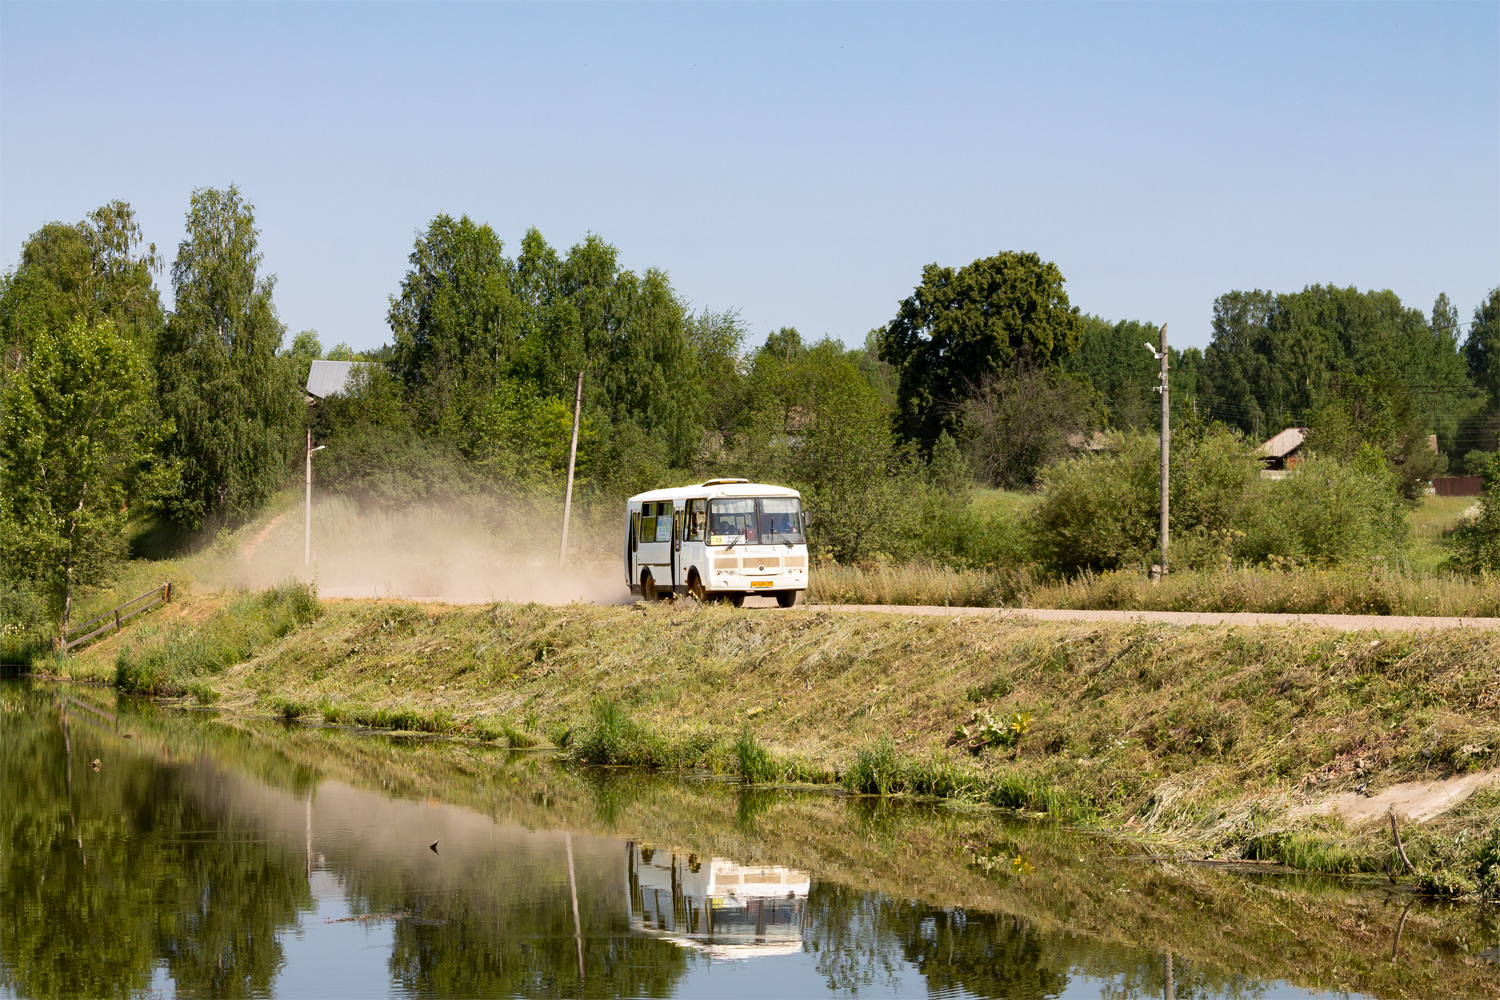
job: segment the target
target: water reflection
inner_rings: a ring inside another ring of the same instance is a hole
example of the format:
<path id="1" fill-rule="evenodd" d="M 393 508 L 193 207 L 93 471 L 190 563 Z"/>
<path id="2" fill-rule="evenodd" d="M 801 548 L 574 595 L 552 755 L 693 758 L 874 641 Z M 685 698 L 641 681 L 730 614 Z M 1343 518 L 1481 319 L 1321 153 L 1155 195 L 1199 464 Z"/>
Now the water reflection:
<path id="1" fill-rule="evenodd" d="M 1323 988 L 1364 983 L 1389 993 L 1405 982 L 1450 984 L 1437 992 L 1463 994 L 1482 981 L 1453 946 L 1494 947 L 1494 919 L 1418 907 L 1404 917 L 1400 964 L 1370 929 L 1401 907 L 1342 889 L 1319 894 L 1232 879 L 1120 865 L 1104 846 L 1052 829 L 936 810 L 558 768 L 543 758 L 323 731 L 225 723 L 87 692 L 0 683 L 0 993 L 18 996 L 642 996 L 871 994 L 1030 997 L 1069 995 L 1235 997 L 1289 990 L 1284 978 Z M 1024 855 L 1037 861 L 1035 873 L 992 872 L 975 859 Z M 1301 912 L 1320 919 L 1293 943 L 1283 928 Z M 1162 940 L 1191 955 L 1164 962 Z"/>
<path id="2" fill-rule="evenodd" d="M 803 924 L 811 881 L 811 874 L 775 865 L 743 866 L 725 858 L 700 859 L 695 853 L 679 854 L 630 843 L 626 844 L 631 930 L 647 936 L 655 936 L 720 959 L 742 959 L 801 953 Z"/>

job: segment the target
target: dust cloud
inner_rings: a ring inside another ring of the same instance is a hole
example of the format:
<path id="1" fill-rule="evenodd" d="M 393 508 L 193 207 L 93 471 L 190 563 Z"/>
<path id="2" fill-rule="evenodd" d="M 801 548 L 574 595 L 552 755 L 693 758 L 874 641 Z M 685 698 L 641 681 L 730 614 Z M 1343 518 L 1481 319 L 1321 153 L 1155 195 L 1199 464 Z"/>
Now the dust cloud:
<path id="1" fill-rule="evenodd" d="M 604 533 L 577 522 L 570 536 L 570 567 L 560 572 L 557 566 L 560 525 L 553 523 L 526 531 L 496 529 L 461 511 L 429 508 L 395 511 L 363 510 L 341 497 L 313 496 L 312 564 L 304 564 L 304 512 L 300 504 L 251 533 L 233 553 L 227 553 L 222 569 L 224 585 L 254 588 L 268 587 L 292 578 L 316 583 L 320 596 L 334 598 L 392 598 L 460 604 L 507 602 L 622 604 L 632 602 L 616 552 Z"/>

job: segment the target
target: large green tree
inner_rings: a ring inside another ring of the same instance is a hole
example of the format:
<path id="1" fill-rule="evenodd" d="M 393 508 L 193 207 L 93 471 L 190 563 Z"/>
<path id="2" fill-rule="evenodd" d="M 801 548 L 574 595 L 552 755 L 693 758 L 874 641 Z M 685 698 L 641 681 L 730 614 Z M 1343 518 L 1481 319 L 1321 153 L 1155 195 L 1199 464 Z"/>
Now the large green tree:
<path id="1" fill-rule="evenodd" d="M 0 522 L 5 538 L 7 572 L 25 575 L 46 594 L 66 631 L 78 587 L 100 581 L 126 552 L 125 526 L 134 501 L 159 491 L 164 480 L 152 457 L 158 431 L 150 370 L 140 350 L 106 321 L 93 327 L 77 319 L 58 336 L 43 327 L 32 340 L 29 358 L 5 388 L 3 429 L 0 433 Z"/>
<path id="2" fill-rule="evenodd" d="M 749 410 L 734 443 L 741 472 L 798 487 L 812 522 L 811 540 L 841 562 L 867 558 L 882 539 L 890 539 L 908 525 L 914 495 L 922 490 L 916 467 L 893 441 L 889 408 L 840 343 L 825 339 L 804 347 L 795 329 L 783 328 L 754 357 L 748 379 Z"/>
<path id="3" fill-rule="evenodd" d="M 456 219 L 440 213 L 416 241 L 399 294 L 391 298 L 388 319 L 395 343 L 394 369 L 413 395 L 425 422 L 456 432 L 476 402 L 498 377 L 509 372 L 516 360 L 522 334 L 520 304 L 511 293 L 513 264 L 503 255 L 503 245 L 489 225 L 475 222 L 465 215 Z"/>
<path id="4" fill-rule="evenodd" d="M 14 373 L 25 360 L 37 335 L 46 330 L 59 337 L 75 319 L 93 325 L 108 320 L 120 334 L 150 352 L 163 322 L 163 312 L 153 276 L 162 266 L 154 245 L 141 246 L 142 236 L 130 204 L 116 200 L 98 208 L 77 224 L 49 223 L 30 236 L 22 248 L 18 268 L 0 279 L 0 344 L 6 373 Z"/>
<path id="5" fill-rule="evenodd" d="M 1069 304 L 1060 270 L 1034 253 L 1004 252 L 957 269 L 931 264 L 923 269 L 921 284 L 900 304 L 896 317 L 882 330 L 880 358 L 896 366 L 898 374 L 897 423 L 902 435 L 929 450 L 943 430 L 956 431 L 960 420 L 956 408 L 984 375 L 1020 365 L 1038 365 L 1063 358 L 1077 348 L 1082 328 L 1077 308 Z"/>
<path id="6" fill-rule="evenodd" d="M 699 450 L 707 405 L 706 382 L 733 374 L 737 337 L 733 318 L 708 316 L 694 323 L 663 272 L 652 268 L 639 275 L 620 266 L 616 248 L 592 234 L 561 256 L 533 229 L 524 234 L 516 260 L 505 257 L 502 244 L 488 226 L 440 215 L 417 241 L 400 293 L 392 298 L 389 319 L 396 341 L 394 367 L 415 400 L 423 427 L 495 470 L 529 465 L 505 460 L 494 434 L 528 420 L 535 406 L 570 409 L 578 372 L 585 372 L 584 407 L 594 425 L 608 430 L 610 439 L 599 446 L 620 453 L 640 451 L 632 443 L 647 440 L 666 462 L 682 465 Z"/>
<path id="7" fill-rule="evenodd" d="M 687 318 L 685 326 L 686 337 L 698 363 L 704 398 L 704 417 L 707 428 L 721 436 L 728 433 L 734 426 L 744 407 L 743 384 L 743 349 L 746 331 L 737 311 L 729 310 L 718 312 L 705 309 Z"/>
<path id="8" fill-rule="evenodd" d="M 259 274 L 263 261 L 252 207 L 232 184 L 228 189 L 207 188 L 194 191 L 187 217 L 187 231 L 171 270 L 176 302 L 158 345 L 156 360 L 163 409 L 176 423 L 167 454 L 182 462 L 182 488 L 170 507 L 175 519 L 188 526 L 247 514 L 284 483 L 305 417 L 295 363 L 276 354 L 285 332 L 272 301 L 275 276 Z"/>

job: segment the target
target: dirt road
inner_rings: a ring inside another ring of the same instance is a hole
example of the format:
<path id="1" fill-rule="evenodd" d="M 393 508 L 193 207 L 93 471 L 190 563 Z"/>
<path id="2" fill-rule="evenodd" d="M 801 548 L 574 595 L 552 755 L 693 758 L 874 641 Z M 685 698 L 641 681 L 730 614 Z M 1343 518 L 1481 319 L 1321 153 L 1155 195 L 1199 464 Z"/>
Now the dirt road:
<path id="1" fill-rule="evenodd" d="M 808 610 L 847 612 L 872 612 L 949 617 L 980 615 L 1068 622 L 1138 622 L 1180 625 L 1233 625 L 1256 626 L 1302 625 L 1349 631 L 1402 631 L 1444 628 L 1470 628 L 1484 630 L 1500 630 L 1500 618 L 1470 618 L 1406 616 L 1308 614 L 1166 612 L 1162 611 L 1133 611 L 869 605 L 809 605 Z M 756 599 L 746 604 L 774 605 L 770 600 Z"/>

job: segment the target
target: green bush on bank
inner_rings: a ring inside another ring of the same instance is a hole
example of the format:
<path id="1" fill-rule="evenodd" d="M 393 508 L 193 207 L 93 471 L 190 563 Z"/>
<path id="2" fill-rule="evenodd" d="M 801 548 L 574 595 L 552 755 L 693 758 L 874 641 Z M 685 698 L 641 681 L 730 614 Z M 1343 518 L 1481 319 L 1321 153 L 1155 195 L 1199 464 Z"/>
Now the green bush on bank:
<path id="1" fill-rule="evenodd" d="M 134 693 L 176 696 L 194 688 L 194 678 L 218 673 L 235 664 L 249 659 L 263 646 L 320 617 L 323 611 L 314 586 L 299 582 L 288 582 L 278 587 L 237 598 L 228 607 L 199 623 L 143 628 L 134 640 L 121 649 L 116 659 L 115 683 L 121 690 Z"/>
<path id="2" fill-rule="evenodd" d="M 1044 813 L 1057 818 L 1081 816 L 1084 811 L 1078 798 L 1037 777 L 1010 770 L 986 776 L 968 770 L 951 760 L 937 754 L 924 759 L 900 753 L 889 738 L 882 738 L 860 749 L 843 775 L 843 785 L 853 793 L 886 796 L 903 794 L 970 801 L 1007 809 Z"/>
<path id="3" fill-rule="evenodd" d="M 1488 456 L 1483 466 L 1482 494 L 1479 500 L 1477 516 L 1467 519 L 1449 533 L 1447 540 L 1451 553 L 1447 568 L 1471 575 L 1500 574 L 1500 454 Z"/>
<path id="4" fill-rule="evenodd" d="M 594 702 L 590 723 L 571 737 L 569 753 L 578 762 L 595 765 L 621 765 L 659 769 L 698 769 L 725 770 L 722 749 L 717 740 L 709 734 L 696 733 L 673 739 L 642 726 L 616 701 L 604 699 Z"/>

